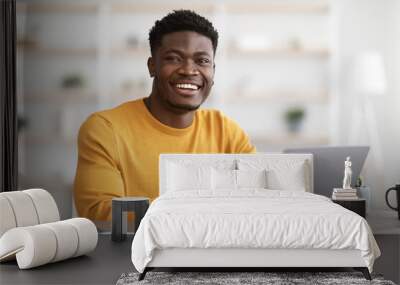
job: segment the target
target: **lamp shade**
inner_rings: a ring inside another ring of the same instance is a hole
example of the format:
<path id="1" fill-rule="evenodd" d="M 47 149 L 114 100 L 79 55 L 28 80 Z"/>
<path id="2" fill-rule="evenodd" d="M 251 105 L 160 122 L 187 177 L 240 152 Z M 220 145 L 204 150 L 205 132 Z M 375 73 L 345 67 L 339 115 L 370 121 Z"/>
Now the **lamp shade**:
<path id="1" fill-rule="evenodd" d="M 363 52 L 357 55 L 354 60 L 353 71 L 353 76 L 355 91 L 358 93 L 364 94 L 381 95 L 385 93 L 386 89 L 386 79 L 383 60 L 382 56 L 378 52 L 370 51 L 366 51 L 368 52 Z"/>

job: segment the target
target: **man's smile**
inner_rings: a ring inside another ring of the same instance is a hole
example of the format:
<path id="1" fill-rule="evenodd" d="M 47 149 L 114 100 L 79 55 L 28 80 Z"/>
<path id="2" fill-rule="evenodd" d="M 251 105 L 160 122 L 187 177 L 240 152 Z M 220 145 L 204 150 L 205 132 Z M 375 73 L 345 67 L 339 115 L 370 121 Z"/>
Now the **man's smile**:
<path id="1" fill-rule="evenodd" d="M 193 96 L 197 95 L 202 87 L 202 84 L 198 83 L 199 82 L 187 81 L 179 81 L 177 82 L 171 83 L 171 85 L 176 93 L 177 93 L 183 96 Z"/>
<path id="2" fill-rule="evenodd" d="M 188 83 L 179 83 L 174 86 L 178 87 L 176 88 L 183 89 L 198 90 L 199 88 L 200 87 L 194 84 Z"/>

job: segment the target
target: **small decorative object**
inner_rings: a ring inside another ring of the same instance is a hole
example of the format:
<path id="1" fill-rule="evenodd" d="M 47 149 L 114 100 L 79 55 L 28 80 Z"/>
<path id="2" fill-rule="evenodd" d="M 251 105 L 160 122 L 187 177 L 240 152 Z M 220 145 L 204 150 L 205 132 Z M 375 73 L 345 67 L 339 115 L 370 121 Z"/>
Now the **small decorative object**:
<path id="1" fill-rule="evenodd" d="M 260 51 L 267 50 L 271 45 L 270 40 L 266 37 L 262 35 L 258 34 L 245 34 L 238 38 L 240 39 L 235 43 L 239 50 L 248 51 Z"/>
<path id="2" fill-rule="evenodd" d="M 363 186 L 363 180 L 362 176 L 358 176 L 356 180 L 355 187 L 358 188 Z"/>
<path id="3" fill-rule="evenodd" d="M 357 193 L 357 189 L 352 188 L 351 185 L 352 174 L 352 170 L 351 168 L 352 164 L 350 160 L 350 157 L 347 157 L 345 162 L 344 164 L 345 166 L 344 175 L 342 188 L 334 188 L 332 196 L 332 199 L 337 200 L 357 200 L 358 198 Z"/>
<path id="4" fill-rule="evenodd" d="M 23 115 L 18 115 L 17 118 L 17 124 L 18 132 L 20 132 L 28 126 L 28 120 L 27 118 L 22 116 Z"/>
<path id="5" fill-rule="evenodd" d="M 295 37 L 288 40 L 288 45 L 289 49 L 293 50 L 297 50 L 296 51 L 301 49 L 302 48 L 302 44 L 300 39 Z"/>
<path id="6" fill-rule="evenodd" d="M 78 74 L 68 74 L 67 76 L 66 74 L 62 80 L 62 87 L 66 89 L 75 88 L 81 88 L 84 86 L 85 82 L 85 81 L 82 75 Z"/>
<path id="7" fill-rule="evenodd" d="M 142 92 L 145 92 L 148 86 L 147 85 L 148 81 L 147 78 L 143 77 L 136 79 L 131 79 L 129 78 L 122 81 L 120 87 L 121 85 L 121 90 L 124 92 L 131 92 L 135 90 Z"/>
<path id="8" fill-rule="evenodd" d="M 300 130 L 302 122 L 304 118 L 305 114 L 305 112 L 303 108 L 296 107 L 290 109 L 285 112 L 285 120 L 287 124 L 289 132 L 293 133 L 297 133 Z"/>
<path id="9" fill-rule="evenodd" d="M 352 174 L 352 170 L 351 168 L 352 164 L 350 160 L 350 157 L 347 157 L 345 163 L 345 167 L 343 183 L 343 189 L 352 189 L 351 184 Z"/>
<path id="10" fill-rule="evenodd" d="M 124 79 L 126 80 L 122 81 L 121 86 L 121 90 L 125 92 L 128 92 L 133 90 L 135 86 L 135 81 L 132 79 Z"/>
<path id="11" fill-rule="evenodd" d="M 127 37 L 126 42 L 127 47 L 131 49 L 137 49 L 139 46 L 139 40 L 137 36 L 135 35 L 131 35 Z"/>

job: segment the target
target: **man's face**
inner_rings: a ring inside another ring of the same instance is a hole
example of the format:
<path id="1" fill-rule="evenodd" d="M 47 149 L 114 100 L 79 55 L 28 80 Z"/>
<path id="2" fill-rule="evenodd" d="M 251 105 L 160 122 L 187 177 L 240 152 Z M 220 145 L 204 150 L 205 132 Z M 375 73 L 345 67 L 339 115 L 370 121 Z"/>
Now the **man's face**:
<path id="1" fill-rule="evenodd" d="M 213 85 L 214 69 L 214 56 L 212 43 L 209 38 L 195 32 L 185 31 L 167 34 L 163 36 L 161 46 L 156 49 L 153 57 L 149 59 L 148 64 L 149 72 L 154 78 L 153 93 L 158 97 L 167 108 L 177 111 L 192 111 L 197 109 L 205 100 L 208 96 Z"/>

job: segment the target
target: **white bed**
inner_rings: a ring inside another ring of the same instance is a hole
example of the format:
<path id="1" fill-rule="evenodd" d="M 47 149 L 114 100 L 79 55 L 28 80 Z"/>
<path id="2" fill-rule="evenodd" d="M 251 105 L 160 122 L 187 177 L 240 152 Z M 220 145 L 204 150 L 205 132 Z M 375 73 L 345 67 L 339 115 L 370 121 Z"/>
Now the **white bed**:
<path id="1" fill-rule="evenodd" d="M 370 277 L 374 260 L 379 256 L 380 252 L 367 223 L 362 217 L 331 202 L 328 198 L 313 194 L 313 173 L 312 154 L 214 154 L 210 155 L 188 154 L 167 154 L 160 156 L 160 197 L 153 202 L 137 230 L 132 245 L 132 261 L 137 270 L 142 273 L 140 279 L 144 278 L 146 271 L 156 267 L 354 267 L 362 270 L 366 278 Z"/>

